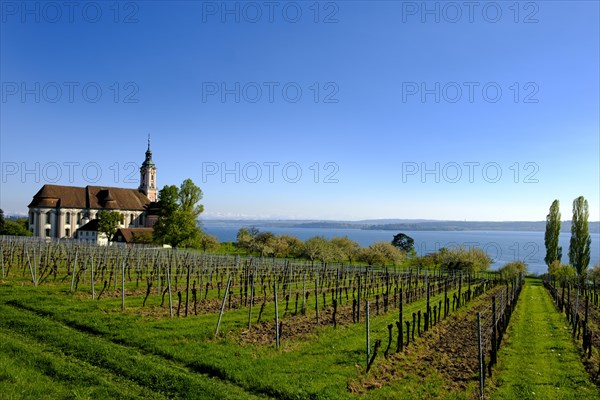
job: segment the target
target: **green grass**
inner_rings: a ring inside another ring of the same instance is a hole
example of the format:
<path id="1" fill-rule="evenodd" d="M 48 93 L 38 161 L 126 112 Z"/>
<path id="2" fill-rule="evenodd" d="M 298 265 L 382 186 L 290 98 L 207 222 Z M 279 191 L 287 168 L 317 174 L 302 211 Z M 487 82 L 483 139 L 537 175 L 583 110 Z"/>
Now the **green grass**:
<path id="1" fill-rule="evenodd" d="M 597 387 L 593 385 L 580 359 L 580 355 L 572 340 L 567 322 L 554 306 L 552 300 L 539 279 L 528 279 L 511 320 L 503 346 L 498 354 L 499 363 L 494 373 L 495 389 L 490 390 L 491 399 L 600 399 L 600 393 Z"/>
<path id="2" fill-rule="evenodd" d="M 72 356 L 66 355 L 50 347 L 29 338 L 0 328 L 0 399 L 17 399 L 21 398 L 52 399 L 65 398 L 82 399 L 111 398 L 134 399 L 138 398 L 159 399 L 167 398 L 100 368 Z"/>
<path id="3" fill-rule="evenodd" d="M 18 277 L 0 285 L 0 399 L 53 398 L 136 398 L 243 399 L 256 397 L 286 399 L 467 399 L 469 394 L 444 390 L 444 377 L 433 368 L 423 367 L 421 373 L 407 372 L 402 363 L 393 366 L 400 374 L 380 388 L 376 386 L 359 394 L 353 394 L 349 387 L 365 378 L 364 312 L 360 324 L 349 324 L 337 327 L 324 326 L 299 339 L 284 339 L 280 351 L 271 343 L 261 345 L 240 343 L 239 334 L 246 329 L 247 308 L 227 310 L 223 317 L 220 336 L 214 337 L 217 315 L 213 314 L 176 318 L 161 317 L 141 315 L 140 310 L 144 295 L 128 295 L 124 312 L 120 310 L 121 298 L 109 292 L 99 301 L 79 292 L 73 295 L 68 292 L 69 283 L 34 287 Z M 534 343 L 524 346 L 538 329 L 554 336 L 554 331 L 566 328 L 566 324 L 555 310 L 543 288 L 529 281 L 511 322 L 516 327 L 508 333 L 512 341 L 504 345 L 500 368 L 494 372 L 501 386 L 494 394 L 499 398 L 527 398 L 527 391 L 541 393 L 540 398 L 554 398 L 545 394 L 546 381 L 534 373 L 525 380 L 525 373 L 517 367 L 535 359 L 530 355 L 542 351 L 541 364 L 529 367 L 541 372 L 557 370 L 561 393 L 573 393 L 578 388 L 579 397 L 553 397 L 558 398 L 593 398 L 599 394 L 589 382 L 566 330 L 564 340 L 551 346 L 570 346 L 572 356 L 560 358 L 559 366 L 546 366 L 551 350 L 546 353 Z M 395 320 L 397 310 L 392 310 L 387 315 L 371 316 L 371 340 L 383 339 L 382 354 L 387 342 L 387 325 Z M 405 317 L 424 307 L 425 300 L 404 306 Z M 266 305 L 262 320 L 273 321 L 274 305 Z M 152 295 L 147 308 L 158 307 L 159 296 Z M 531 318 L 540 317 L 536 328 L 529 333 Z M 555 318 L 559 328 L 543 325 Z M 312 300 L 308 307 L 308 315 L 315 315 Z M 381 354 L 374 365 L 385 364 Z M 255 307 L 252 321 L 256 321 L 259 307 Z M 416 352 L 419 346 L 417 341 L 410 347 Z M 284 312 L 280 304 L 280 318 Z M 411 355 L 404 362 L 411 362 Z"/>
<path id="4" fill-rule="evenodd" d="M 98 301 L 67 293 L 67 286 L 55 287 L 48 285 L 39 287 L 21 286 L 19 282 L 2 285 L 0 296 L 0 326 L 6 327 L 5 334 L 13 339 L 23 337 L 30 342 L 51 349 L 58 356 L 67 355 L 69 360 L 76 360 L 99 369 L 99 374 L 109 373 L 125 379 L 130 383 L 163 396 L 175 398 L 203 398 L 197 393 L 205 393 L 204 398 L 246 398 L 254 395 L 293 399 L 355 398 L 348 388 L 348 383 L 363 376 L 365 364 L 364 341 L 364 323 L 339 326 L 336 330 L 331 326 L 323 326 L 302 339 L 284 340 L 279 351 L 272 344 L 264 345 L 239 344 L 238 334 L 246 328 L 247 309 L 227 310 L 223 318 L 219 338 L 213 338 L 217 318 L 215 314 L 194 316 L 189 318 L 165 318 L 143 317 L 136 312 L 144 296 L 128 296 L 126 312 L 120 312 L 120 298 L 108 296 Z M 405 392 L 409 398 L 424 398 L 433 393 L 438 393 L 436 382 L 440 378 L 433 375 L 424 386 L 420 377 L 410 377 L 383 390 L 370 391 L 365 398 L 387 398 L 391 390 Z M 386 315 L 371 316 L 372 343 L 379 338 L 386 343 L 387 335 L 386 325 L 394 321 L 396 314 L 395 310 Z M 424 308 L 425 300 L 405 306 L 405 315 Z M 265 308 L 263 320 L 272 320 L 273 308 L 272 303 Z M 308 308 L 309 315 L 315 313 L 311 303 Z M 56 375 L 50 374 L 49 378 L 60 382 Z M 75 381 L 71 387 L 86 386 Z M 69 398 L 61 391 L 57 398 Z M 259 314 L 256 306 L 253 319 Z"/>

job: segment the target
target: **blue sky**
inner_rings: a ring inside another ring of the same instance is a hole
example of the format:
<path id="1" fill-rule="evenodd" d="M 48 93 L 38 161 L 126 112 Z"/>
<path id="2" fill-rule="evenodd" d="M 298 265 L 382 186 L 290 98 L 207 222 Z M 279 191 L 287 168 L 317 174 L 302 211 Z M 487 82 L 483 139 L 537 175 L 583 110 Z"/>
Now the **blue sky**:
<path id="1" fill-rule="evenodd" d="M 158 1 L 45 3 L 1 1 L 0 75 L 2 86 L 0 107 L 1 206 L 8 214 L 25 213 L 32 196 L 44 183 L 136 187 L 149 132 L 160 187 L 190 178 L 204 190 L 205 216 L 328 219 L 411 218 L 465 220 L 543 220 L 553 199 L 560 199 L 563 219 L 570 219 L 572 200 L 582 194 L 589 202 L 591 220 L 600 220 L 599 3 L 595 1 L 481 2 L 424 2 L 162 2 Z"/>

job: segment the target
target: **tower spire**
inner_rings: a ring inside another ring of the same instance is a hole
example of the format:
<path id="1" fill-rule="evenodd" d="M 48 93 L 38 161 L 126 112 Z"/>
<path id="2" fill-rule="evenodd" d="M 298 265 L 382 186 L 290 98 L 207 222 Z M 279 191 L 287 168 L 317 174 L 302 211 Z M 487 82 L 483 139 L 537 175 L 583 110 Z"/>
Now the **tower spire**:
<path id="1" fill-rule="evenodd" d="M 139 190 L 146 194 L 151 201 L 157 201 L 156 167 L 152 159 L 152 153 L 150 149 L 150 134 L 148 134 L 148 146 L 147 150 L 145 154 L 145 159 L 140 168 L 140 183 Z"/>

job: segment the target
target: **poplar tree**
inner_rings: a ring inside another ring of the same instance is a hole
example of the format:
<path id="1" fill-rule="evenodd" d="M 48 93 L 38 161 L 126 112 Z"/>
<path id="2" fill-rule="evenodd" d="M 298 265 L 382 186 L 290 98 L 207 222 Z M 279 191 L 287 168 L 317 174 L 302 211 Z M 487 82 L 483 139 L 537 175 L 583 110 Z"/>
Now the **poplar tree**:
<path id="1" fill-rule="evenodd" d="M 546 249 L 546 255 L 544 260 L 548 267 L 556 260 L 561 261 L 562 257 L 562 247 L 559 246 L 559 237 L 561 226 L 561 215 L 559 209 L 559 200 L 554 200 L 550 208 L 549 213 L 546 217 L 546 228 L 544 240 Z"/>
<path id="2" fill-rule="evenodd" d="M 590 254 L 591 238 L 589 234 L 588 223 L 589 214 L 588 203 L 583 196 L 580 196 L 573 201 L 573 215 L 571 229 L 571 234 L 569 250 L 569 257 L 570 263 L 576 270 L 581 283 L 583 283 L 590 260 Z"/>

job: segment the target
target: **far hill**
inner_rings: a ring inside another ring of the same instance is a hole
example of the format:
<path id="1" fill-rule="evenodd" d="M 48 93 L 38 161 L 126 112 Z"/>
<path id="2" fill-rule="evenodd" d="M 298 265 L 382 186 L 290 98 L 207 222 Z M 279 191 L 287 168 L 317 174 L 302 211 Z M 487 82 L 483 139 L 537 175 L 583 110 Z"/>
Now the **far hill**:
<path id="1" fill-rule="evenodd" d="M 385 219 L 350 221 L 299 220 L 257 220 L 245 219 L 241 220 L 211 219 L 204 219 L 202 223 L 214 225 L 276 227 L 285 228 L 337 229 L 388 230 L 393 231 L 526 231 L 541 232 L 545 231 L 546 221 L 455 221 L 412 219 Z M 600 233 L 600 221 L 593 221 L 589 223 L 589 233 Z M 570 232 L 571 226 L 571 221 L 562 221 L 561 232 Z"/>

